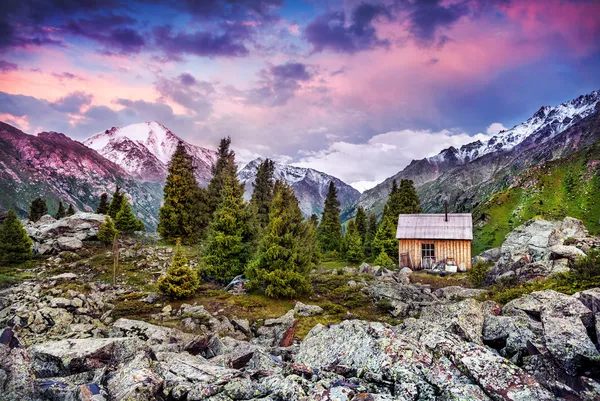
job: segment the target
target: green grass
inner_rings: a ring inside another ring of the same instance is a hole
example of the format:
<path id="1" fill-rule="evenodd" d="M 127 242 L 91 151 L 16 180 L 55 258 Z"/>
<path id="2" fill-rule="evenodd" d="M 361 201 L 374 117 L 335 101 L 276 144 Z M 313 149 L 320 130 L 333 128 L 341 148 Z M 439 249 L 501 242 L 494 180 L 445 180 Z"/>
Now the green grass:
<path id="1" fill-rule="evenodd" d="M 592 234 L 600 234 L 600 203 L 597 198 L 600 191 L 600 170 L 597 163 L 600 158 L 600 143 L 565 158 L 554 161 L 526 170 L 516 180 L 517 185 L 499 192 L 477 206 L 473 213 L 475 226 L 474 230 L 473 255 L 476 255 L 487 249 L 500 246 L 509 232 L 526 221 L 535 218 L 541 218 L 551 220 L 561 220 L 567 216 L 581 219 Z M 485 225 L 478 226 L 478 221 L 487 221 Z"/>

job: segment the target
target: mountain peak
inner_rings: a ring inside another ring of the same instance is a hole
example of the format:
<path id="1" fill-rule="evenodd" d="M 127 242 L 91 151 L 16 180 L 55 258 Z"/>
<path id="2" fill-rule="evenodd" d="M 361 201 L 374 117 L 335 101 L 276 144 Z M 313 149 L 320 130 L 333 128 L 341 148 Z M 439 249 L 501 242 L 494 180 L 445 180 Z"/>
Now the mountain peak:
<path id="1" fill-rule="evenodd" d="M 84 141 L 85 145 L 93 149 L 110 160 L 122 166 L 126 170 L 135 176 L 148 181 L 164 181 L 167 174 L 168 164 L 179 142 L 182 142 L 192 157 L 196 168 L 196 177 L 201 185 L 207 184 L 211 176 L 211 168 L 216 156 L 216 152 L 186 142 L 161 123 L 156 121 L 137 123 L 122 127 L 113 127 L 92 136 Z"/>

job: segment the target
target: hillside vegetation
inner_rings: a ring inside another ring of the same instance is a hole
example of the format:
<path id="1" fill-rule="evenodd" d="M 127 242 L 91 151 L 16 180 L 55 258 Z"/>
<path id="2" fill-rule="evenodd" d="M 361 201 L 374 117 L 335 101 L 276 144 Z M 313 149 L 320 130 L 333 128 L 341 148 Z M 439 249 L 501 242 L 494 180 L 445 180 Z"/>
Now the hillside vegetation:
<path id="1" fill-rule="evenodd" d="M 513 229 L 532 218 L 542 218 L 550 220 L 558 220 L 568 216 L 582 220 L 592 234 L 600 233 L 600 156 L 600 143 L 597 143 L 570 156 L 531 168 L 522 173 L 510 187 L 495 194 L 475 208 L 473 212 L 474 230 L 473 256 L 485 250 L 501 245 L 506 235 Z"/>

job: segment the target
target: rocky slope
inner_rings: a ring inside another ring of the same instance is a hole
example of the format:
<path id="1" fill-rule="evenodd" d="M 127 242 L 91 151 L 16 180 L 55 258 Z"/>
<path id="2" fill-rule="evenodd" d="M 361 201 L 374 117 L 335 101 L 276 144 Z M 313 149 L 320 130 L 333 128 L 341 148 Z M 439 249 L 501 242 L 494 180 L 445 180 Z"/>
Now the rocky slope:
<path id="1" fill-rule="evenodd" d="M 465 145 L 459 149 L 451 147 L 432 157 L 414 161 L 402 171 L 386 180 L 374 188 L 364 192 L 357 203 L 369 210 L 380 213 L 387 198 L 393 179 L 410 179 L 414 181 L 426 212 L 442 211 L 444 197 L 448 199 L 453 209 L 457 211 L 469 211 L 481 201 L 494 192 L 511 184 L 516 176 L 525 169 L 540 163 L 565 156 L 600 139 L 600 131 L 598 127 L 598 105 L 600 101 L 600 91 L 596 91 L 554 107 L 544 106 L 525 122 L 505 131 L 501 132 L 485 142 L 478 141 Z"/>
<path id="2" fill-rule="evenodd" d="M 211 177 L 211 167 L 216 158 L 216 152 L 199 146 L 193 145 L 184 141 L 167 128 L 157 121 L 134 124 L 124 127 L 113 127 L 90 137 L 83 142 L 87 146 L 120 166 L 134 177 L 145 181 L 164 182 L 167 175 L 168 164 L 179 141 L 183 142 L 187 152 L 191 155 L 196 169 L 196 178 L 200 185 L 207 185 Z"/>
<path id="3" fill-rule="evenodd" d="M 279 163 L 275 163 L 275 170 L 274 175 L 275 179 L 284 181 L 292 187 L 298 199 L 300 208 L 304 216 L 307 217 L 314 213 L 320 216 L 323 210 L 325 198 L 327 194 L 329 183 L 333 181 L 338 191 L 338 198 L 341 204 L 342 214 L 349 213 L 360 196 L 360 192 L 339 179 L 313 169 L 293 166 Z M 238 176 L 240 180 L 245 186 L 245 199 L 250 199 L 252 193 L 258 167 L 264 159 L 258 158 L 249 163 L 239 171 Z"/>
<path id="4" fill-rule="evenodd" d="M 142 183 L 132 177 L 119 166 L 103 157 L 93 150 L 76 141 L 72 140 L 63 134 L 54 132 L 42 132 L 35 136 L 27 134 L 10 125 L 0 122 L 0 209 L 14 208 L 22 215 L 27 214 L 30 201 L 38 196 L 47 197 L 49 210 L 54 213 L 59 199 L 64 202 L 74 204 L 77 209 L 87 211 L 96 209 L 100 195 L 104 192 L 112 193 L 115 189 L 116 185 L 120 185 L 130 198 L 134 199 L 134 210 L 145 222 L 150 229 L 154 228 L 157 222 L 158 209 L 162 198 L 162 191 L 160 185 L 149 183 Z"/>
<path id="5" fill-rule="evenodd" d="M 71 289 L 79 277 L 68 273 L 22 284 L 0 291 L 0 324 L 5 328 L 0 337 L 0 385 L 4 399 L 50 400 L 58 399 L 131 400 L 202 400 L 221 401 L 244 400 L 350 400 L 564 400 L 597 399 L 600 395 L 600 356 L 596 331 L 600 301 L 600 288 L 592 289 L 570 296 L 552 291 L 536 292 L 501 306 L 491 301 L 481 302 L 469 298 L 459 301 L 454 297 L 421 306 L 420 318 L 408 318 L 396 326 L 359 320 L 348 320 L 329 326 L 317 324 L 303 341 L 293 340 L 296 320 L 303 313 L 324 313 L 302 305 L 275 319 L 268 319 L 258 328 L 241 319 L 208 313 L 202 305 L 181 304 L 177 309 L 168 305 L 152 319 L 166 326 L 118 317 L 116 307 L 124 299 L 134 299 L 136 293 L 127 288 L 87 282 L 88 294 Z M 187 333 L 165 325 L 182 319 L 187 327 L 198 328 L 201 334 Z M 158 299 L 147 297 L 143 301 L 157 304 Z M 394 285 L 399 291 L 411 285 Z"/>

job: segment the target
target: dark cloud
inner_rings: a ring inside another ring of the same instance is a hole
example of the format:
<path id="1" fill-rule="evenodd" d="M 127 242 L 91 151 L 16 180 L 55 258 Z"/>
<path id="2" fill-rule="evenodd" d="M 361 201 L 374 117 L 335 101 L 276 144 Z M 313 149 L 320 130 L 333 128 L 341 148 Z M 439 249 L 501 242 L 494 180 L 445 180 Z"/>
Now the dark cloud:
<path id="1" fill-rule="evenodd" d="M 67 34 L 82 36 L 95 41 L 104 45 L 103 53 L 112 54 L 135 54 L 140 52 L 145 47 L 146 42 L 143 36 L 136 30 L 128 25 L 135 24 L 135 20 L 130 17 L 119 15 L 111 14 L 109 15 L 98 15 L 87 18 L 81 18 L 74 20 L 70 20 L 62 27 L 62 31 Z"/>
<path id="2" fill-rule="evenodd" d="M 258 87 L 248 92 L 246 97 L 246 101 L 251 104 L 261 104 L 269 106 L 280 106 L 285 104 L 295 96 L 296 90 L 300 88 L 300 82 L 310 80 L 313 76 L 307 69 L 306 65 L 299 63 L 290 62 L 285 64 L 270 67 L 269 69 L 262 70 L 260 74 L 261 78 Z"/>
<path id="3" fill-rule="evenodd" d="M 184 32 L 174 33 L 170 26 L 162 26 L 154 29 L 154 40 L 155 44 L 169 59 L 178 60 L 183 55 L 191 55 L 211 57 L 221 56 L 232 57 L 246 56 L 249 52 L 242 41 L 250 37 L 249 29 L 243 29 L 238 26 L 226 29 L 221 33 L 217 33 L 205 31 L 198 31 L 190 33 Z"/>
<path id="4" fill-rule="evenodd" d="M 64 97 L 61 98 L 53 103 L 52 106 L 56 110 L 67 113 L 79 113 L 81 109 L 84 105 L 90 105 L 94 95 L 89 94 L 79 91 L 73 92 Z"/>
<path id="5" fill-rule="evenodd" d="M 353 10 L 351 17 L 351 24 L 346 27 L 346 17 L 344 12 L 332 12 L 321 15 L 307 25 L 304 31 L 304 37 L 313 47 L 314 51 L 318 52 L 328 49 L 336 52 L 347 53 L 354 53 L 359 51 L 368 50 L 378 47 L 388 47 L 391 43 L 386 39 L 380 39 L 377 35 L 376 29 L 374 28 L 373 23 L 377 18 L 384 17 L 391 18 L 390 10 L 386 6 L 363 3 Z"/>
<path id="6" fill-rule="evenodd" d="M 195 17 L 208 18 L 216 17 L 229 20 L 249 20 L 272 21 L 278 20 L 279 16 L 274 11 L 283 4 L 283 0 L 199 0 L 182 0 L 173 3 L 173 4 L 195 16 Z M 155 0 L 147 0 L 151 2 L 160 2 Z"/>
<path id="7" fill-rule="evenodd" d="M 66 132 L 70 129 L 68 116 L 64 113 L 55 109 L 53 104 L 43 99 L 40 99 L 30 96 L 9 94 L 4 92 L 0 92 L 0 114 L 9 114 L 16 117 L 26 117 L 29 124 L 33 127 L 44 127 L 45 129 Z M 18 127 L 21 128 L 26 131 L 26 127 Z"/>
<path id="8" fill-rule="evenodd" d="M 14 63 L 4 60 L 0 60 L 0 72 L 8 72 L 13 71 L 18 69 L 18 65 Z"/>

